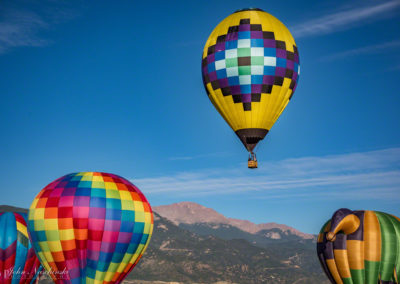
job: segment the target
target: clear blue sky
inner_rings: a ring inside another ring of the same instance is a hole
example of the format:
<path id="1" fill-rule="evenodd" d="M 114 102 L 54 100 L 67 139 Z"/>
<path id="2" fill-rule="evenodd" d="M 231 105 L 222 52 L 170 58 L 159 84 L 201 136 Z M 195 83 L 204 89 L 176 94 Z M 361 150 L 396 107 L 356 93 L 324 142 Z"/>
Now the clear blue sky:
<path id="1" fill-rule="evenodd" d="M 1 2 L 0 17 L 0 152 L 0 203 L 28 207 L 36 194 L 51 181 L 67 173 L 81 171 L 102 171 L 114 173 L 130 179 L 141 188 L 153 206 L 182 201 L 194 201 L 213 208 L 229 217 L 246 219 L 256 222 L 277 222 L 293 226 L 303 231 L 315 233 L 337 208 L 382 210 L 400 216 L 400 1 L 151 1 L 53 1 L 7 0 Z M 252 172 L 246 168 L 247 153 L 235 135 L 209 102 L 202 84 L 200 64 L 203 46 L 212 29 L 224 18 L 234 11 L 247 7 L 258 7 L 279 18 L 292 32 L 299 48 L 302 74 L 294 97 L 259 149 L 260 168 Z"/>

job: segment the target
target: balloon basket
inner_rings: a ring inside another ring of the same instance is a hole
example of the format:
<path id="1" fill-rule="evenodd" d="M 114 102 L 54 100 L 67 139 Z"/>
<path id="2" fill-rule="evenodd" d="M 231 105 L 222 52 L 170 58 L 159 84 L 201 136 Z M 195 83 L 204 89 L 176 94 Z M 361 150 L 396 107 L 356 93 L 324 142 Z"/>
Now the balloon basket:
<path id="1" fill-rule="evenodd" d="M 252 160 L 248 161 L 248 167 L 249 169 L 253 169 L 258 168 L 258 162 L 255 160 Z"/>

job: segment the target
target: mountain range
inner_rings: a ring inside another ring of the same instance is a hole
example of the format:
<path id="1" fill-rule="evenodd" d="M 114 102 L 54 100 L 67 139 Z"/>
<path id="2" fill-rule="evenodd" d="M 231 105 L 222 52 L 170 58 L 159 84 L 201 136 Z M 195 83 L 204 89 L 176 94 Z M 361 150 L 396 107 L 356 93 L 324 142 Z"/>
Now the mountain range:
<path id="1" fill-rule="evenodd" d="M 181 202 L 168 205 L 154 207 L 153 210 L 162 216 L 168 219 L 177 225 L 186 224 L 184 225 L 205 224 L 215 224 L 214 229 L 218 228 L 218 225 L 225 226 L 230 226 L 251 234 L 255 234 L 261 231 L 270 230 L 280 231 L 284 235 L 292 235 L 304 239 L 315 239 L 314 235 L 303 233 L 291 227 L 285 225 L 274 223 L 255 224 L 250 221 L 230 218 L 228 218 L 214 210 L 193 202 Z M 274 239 L 278 239 L 282 237 L 279 233 L 272 233 L 268 237 Z"/>
<path id="2" fill-rule="evenodd" d="M 124 283 L 148 284 L 165 283 L 208 283 L 241 283 L 245 284 L 270 283 L 325 284 L 329 283 L 321 269 L 316 256 L 315 247 L 315 236 L 302 233 L 288 226 L 271 223 L 257 225 L 247 221 L 238 220 L 227 218 L 214 210 L 195 203 L 185 202 L 164 206 L 154 207 L 154 232 L 148 248 L 138 265 L 126 279 Z M 50 283 L 49 280 L 40 280 L 41 283 Z M 0 212 L 5 208 L 0 205 Z"/>

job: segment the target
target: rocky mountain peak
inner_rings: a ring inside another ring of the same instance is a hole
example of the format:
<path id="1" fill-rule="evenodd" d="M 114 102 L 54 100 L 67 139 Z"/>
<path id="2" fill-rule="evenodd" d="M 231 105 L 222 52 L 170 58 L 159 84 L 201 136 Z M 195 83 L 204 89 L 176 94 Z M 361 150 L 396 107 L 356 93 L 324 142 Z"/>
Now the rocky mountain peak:
<path id="1" fill-rule="evenodd" d="M 153 208 L 155 212 L 168 219 L 175 224 L 178 225 L 182 223 L 187 224 L 205 223 L 212 224 L 221 224 L 230 225 L 238 228 L 243 231 L 253 234 L 255 234 L 263 230 L 278 229 L 284 233 L 295 235 L 304 239 L 313 239 L 314 235 L 303 233 L 289 226 L 281 224 L 273 223 L 274 222 L 268 223 L 256 224 L 250 221 L 225 217 L 225 216 L 215 210 L 193 202 L 180 202 L 169 205 L 157 206 Z"/>

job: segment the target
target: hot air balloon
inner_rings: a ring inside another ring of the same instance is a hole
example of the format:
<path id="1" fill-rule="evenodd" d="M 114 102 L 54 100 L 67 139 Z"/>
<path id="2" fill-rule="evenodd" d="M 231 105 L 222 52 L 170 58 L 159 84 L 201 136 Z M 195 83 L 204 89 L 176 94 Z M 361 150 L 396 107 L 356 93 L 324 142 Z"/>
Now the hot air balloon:
<path id="1" fill-rule="evenodd" d="M 385 213 L 373 211 L 352 211 L 348 209 L 340 209 L 334 213 L 332 218 L 322 228 L 318 237 L 317 250 L 318 256 L 323 269 L 331 282 L 339 284 L 390 284 L 399 283 L 400 277 L 400 219 L 392 215 Z"/>
<path id="2" fill-rule="evenodd" d="M 209 98 L 217 110 L 237 135 L 249 153 L 249 168 L 257 168 L 257 162 L 254 152 L 256 145 L 264 138 L 283 111 L 292 97 L 298 82 L 300 70 L 298 49 L 290 32 L 277 18 L 259 9 L 245 9 L 236 12 L 227 17 L 213 30 L 204 47 L 202 59 L 202 73 L 204 85 Z"/>
<path id="3" fill-rule="evenodd" d="M 47 185 L 35 198 L 29 210 L 28 225 L 33 246 L 41 262 L 56 283 L 120 283 L 134 267 L 142 256 L 149 243 L 153 228 L 153 215 L 150 205 L 140 190 L 127 180 L 117 175 L 97 172 L 81 172 L 66 175 Z"/>
<path id="4" fill-rule="evenodd" d="M 41 270 L 40 262 L 37 257 L 28 236 L 26 221 L 26 213 L 21 213 L 7 212 L 5 213 L 0 213 L 0 283 L 11 284 L 34 283 L 38 277 Z"/>

